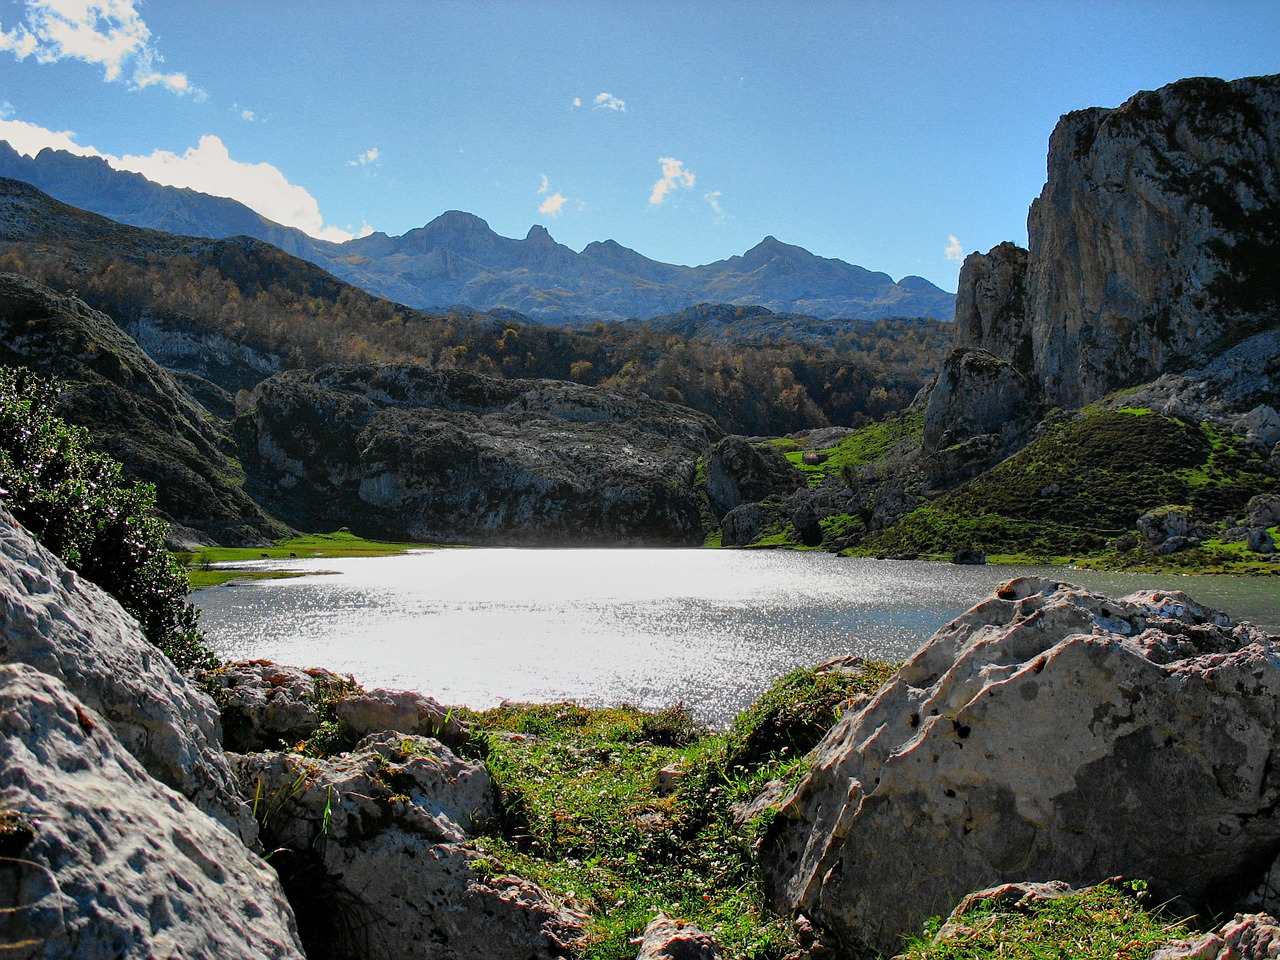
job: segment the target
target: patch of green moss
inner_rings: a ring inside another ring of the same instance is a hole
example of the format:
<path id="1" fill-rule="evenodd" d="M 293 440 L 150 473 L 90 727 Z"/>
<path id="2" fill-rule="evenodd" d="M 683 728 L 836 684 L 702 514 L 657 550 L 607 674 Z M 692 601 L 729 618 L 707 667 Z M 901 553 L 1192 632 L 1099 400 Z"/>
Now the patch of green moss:
<path id="1" fill-rule="evenodd" d="M 1017 554 L 1039 560 L 1069 557 L 1123 567 L 1156 563 L 1156 558 L 1118 553 L 1110 544 L 1135 529 L 1138 517 L 1156 508 L 1177 504 L 1190 505 L 1199 518 L 1215 522 L 1241 514 L 1250 496 L 1280 490 L 1280 483 L 1268 473 L 1261 459 L 1236 436 L 1210 425 L 1191 424 L 1141 409 L 1115 411 L 1087 410 L 1083 416 L 1054 426 L 1013 457 L 954 491 L 909 514 L 883 534 L 859 546 L 859 554 L 949 557 L 954 550 L 972 546 L 991 554 Z M 1230 554 L 1206 545 L 1196 560 L 1212 566 L 1231 565 Z M 1176 567 L 1186 559 L 1177 553 L 1157 561 L 1161 568 Z"/>

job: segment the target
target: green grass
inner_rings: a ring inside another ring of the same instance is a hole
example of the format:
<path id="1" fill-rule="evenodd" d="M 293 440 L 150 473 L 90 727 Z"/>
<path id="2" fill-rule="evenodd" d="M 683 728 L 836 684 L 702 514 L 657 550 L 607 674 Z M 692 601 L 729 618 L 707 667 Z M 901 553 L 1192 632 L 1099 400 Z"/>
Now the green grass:
<path id="1" fill-rule="evenodd" d="M 310 534 L 278 542 L 267 547 L 209 547 L 193 552 L 180 552 L 172 555 L 185 567 L 192 590 L 216 586 L 234 579 L 279 579 L 303 575 L 296 572 L 277 570 L 220 570 L 212 568 L 214 564 L 241 563 L 253 561 L 324 557 L 328 558 L 386 556 L 402 554 L 413 549 L 440 548 L 435 544 L 401 543 L 366 539 L 357 536 L 345 529 L 329 534 Z"/>
<path id="2" fill-rule="evenodd" d="M 1261 459 L 1232 434 L 1206 424 L 1190 424 L 1143 409 L 1113 411 L 1087 410 L 1081 417 L 1053 426 L 1020 452 L 974 480 L 906 516 L 885 533 L 860 545 L 856 552 L 871 555 L 914 555 L 926 558 L 948 558 L 957 548 L 976 547 L 993 556 L 1128 569 L 1219 570 L 1226 572 L 1280 572 L 1233 544 L 1207 542 L 1200 550 L 1156 558 L 1143 551 L 1118 551 L 1113 541 L 1135 531 L 1138 517 L 1164 505 L 1190 505 L 1199 518 L 1213 523 L 1241 516 L 1250 496 L 1280 490 L 1280 483 L 1268 473 Z"/>
<path id="3" fill-rule="evenodd" d="M 726 732 L 699 731 L 680 706 L 654 714 L 626 706 L 593 710 L 572 704 L 505 706 L 473 716 L 487 735 L 487 763 L 503 798 L 502 829 L 479 841 L 495 872 L 512 872 L 537 882 L 591 916 L 583 960 L 631 960 L 636 950 L 633 942 L 657 911 L 697 923 L 724 943 L 727 958 L 778 958 L 791 946 L 788 922 L 765 914 L 754 847 L 756 825 L 734 826 L 731 806 L 752 799 L 767 780 L 797 774 L 804 755 L 839 716 L 840 707 L 849 697 L 876 689 L 894 668 L 876 663 L 860 677 L 801 671 L 786 676 Z M 658 771 L 669 764 L 684 771 L 677 793 L 662 796 L 654 789 Z"/>
<path id="4" fill-rule="evenodd" d="M 1187 926 L 1144 904 L 1143 885 L 1105 884 L 1021 909 L 1012 905 L 995 908 L 986 903 L 967 913 L 954 935 L 934 943 L 934 937 L 942 922 L 938 918 L 930 922 L 922 935 L 910 941 L 902 957 L 906 960 L 1055 960 L 1144 960 L 1161 945 L 1188 935 Z"/>
<path id="5" fill-rule="evenodd" d="M 903 413 L 858 429 L 830 448 L 809 448 L 792 438 L 779 438 L 767 441 L 781 451 L 792 466 L 806 475 L 808 485 L 812 487 L 820 485 L 831 477 L 845 476 L 851 470 L 881 461 L 896 446 L 905 440 L 919 440 L 923 434 L 923 412 Z M 803 459 L 806 453 L 825 455 L 825 459 L 820 464 L 806 464 Z"/>

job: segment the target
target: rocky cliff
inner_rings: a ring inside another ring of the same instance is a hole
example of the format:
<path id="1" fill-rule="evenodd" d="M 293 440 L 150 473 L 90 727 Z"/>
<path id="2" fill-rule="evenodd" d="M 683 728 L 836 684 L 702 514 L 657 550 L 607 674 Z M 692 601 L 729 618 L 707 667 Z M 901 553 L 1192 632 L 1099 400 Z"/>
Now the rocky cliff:
<path id="1" fill-rule="evenodd" d="M 1083 109 L 1063 116 L 1050 139 L 1046 185 L 1028 217 L 1029 252 L 1007 243 L 965 261 L 957 297 L 956 346 L 985 349 L 1030 377 L 1036 399 L 1046 406 L 1080 407 L 1117 388 L 1141 383 L 1182 367 L 1280 322 L 1280 289 L 1273 266 L 1280 256 L 1280 75 L 1239 80 L 1192 79 L 1136 95 L 1117 109 Z"/>
<path id="2" fill-rule="evenodd" d="M 694 485 L 696 458 L 721 435 L 711 420 L 688 409 L 621 392 L 550 380 L 502 380 L 411 366 L 325 368 L 315 373 L 289 372 L 268 379 L 242 398 L 236 428 L 252 492 L 280 516 L 306 529 L 329 529 L 344 525 L 394 539 L 429 541 L 696 545 L 703 541 L 701 502 Z"/>

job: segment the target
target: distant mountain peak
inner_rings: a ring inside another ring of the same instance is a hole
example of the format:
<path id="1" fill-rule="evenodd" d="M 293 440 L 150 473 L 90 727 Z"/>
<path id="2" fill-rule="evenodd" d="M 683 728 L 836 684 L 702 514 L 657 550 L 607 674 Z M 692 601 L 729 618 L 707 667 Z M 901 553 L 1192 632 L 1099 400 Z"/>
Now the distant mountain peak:
<path id="1" fill-rule="evenodd" d="M 485 220 L 473 214 L 464 211 L 450 210 L 441 214 L 425 225 L 424 229 L 432 232 L 469 233 L 492 233 L 491 228 Z"/>

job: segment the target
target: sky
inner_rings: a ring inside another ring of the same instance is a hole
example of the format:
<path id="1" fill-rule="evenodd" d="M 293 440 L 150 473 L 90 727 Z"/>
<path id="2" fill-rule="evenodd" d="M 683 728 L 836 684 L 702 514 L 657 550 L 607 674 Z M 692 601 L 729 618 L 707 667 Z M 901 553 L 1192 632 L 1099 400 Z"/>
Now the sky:
<path id="1" fill-rule="evenodd" d="M 452 209 L 475 213 L 503 236 L 522 237 L 537 223 L 573 250 L 609 238 L 659 261 L 696 265 L 740 254 L 768 236 L 900 278 L 917 274 L 953 291 L 963 255 L 1010 240 L 1026 245 L 1026 210 L 1043 185 L 1048 137 L 1061 113 L 1092 106 L 1118 106 L 1134 93 L 1189 76 L 1239 77 L 1280 72 L 1280 6 L 1273 0 L 1020 0 L 848 0 L 591 0 L 357 0 L 0 0 L 0 137 L 29 155 L 46 146 L 99 156 L 159 182 L 235 198 L 273 220 L 337 241 L 377 230 L 398 236 Z"/>

